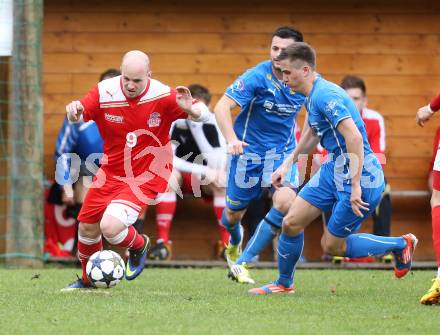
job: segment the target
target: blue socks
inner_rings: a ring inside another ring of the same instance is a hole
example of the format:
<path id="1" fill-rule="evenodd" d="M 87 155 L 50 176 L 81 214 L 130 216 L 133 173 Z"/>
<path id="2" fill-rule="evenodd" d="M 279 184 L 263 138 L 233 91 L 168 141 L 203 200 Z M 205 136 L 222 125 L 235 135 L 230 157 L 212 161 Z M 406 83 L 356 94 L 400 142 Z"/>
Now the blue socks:
<path id="1" fill-rule="evenodd" d="M 360 233 L 362 234 L 353 234 L 347 237 L 346 242 L 346 252 L 345 256 L 351 258 L 355 258 L 371 256 L 376 256 L 383 255 L 387 253 L 395 251 L 399 251 L 405 248 L 406 243 L 403 237 L 386 237 L 369 234 Z"/>
<path id="2" fill-rule="evenodd" d="M 282 233 L 280 236 L 278 244 L 278 266 L 280 275 L 276 283 L 284 286 L 285 287 L 291 287 L 293 284 L 293 280 L 295 268 L 298 261 L 302 253 L 304 244 L 304 232 L 302 232 L 295 236 L 289 236 Z"/>
<path id="3" fill-rule="evenodd" d="M 253 258 L 261 253 L 264 248 L 267 247 L 276 235 L 277 229 L 281 229 L 282 221 L 284 216 L 281 212 L 274 208 L 271 208 L 264 219 L 260 222 L 253 236 L 247 243 L 246 247 L 241 256 L 238 260 L 236 264 L 248 263 L 252 262 Z"/>
<path id="4" fill-rule="evenodd" d="M 240 223 L 234 224 L 230 224 L 226 219 L 226 209 L 225 209 L 222 214 L 221 221 L 222 225 L 227 229 L 230 234 L 230 243 L 233 245 L 239 245 L 242 239 L 240 227 Z"/>

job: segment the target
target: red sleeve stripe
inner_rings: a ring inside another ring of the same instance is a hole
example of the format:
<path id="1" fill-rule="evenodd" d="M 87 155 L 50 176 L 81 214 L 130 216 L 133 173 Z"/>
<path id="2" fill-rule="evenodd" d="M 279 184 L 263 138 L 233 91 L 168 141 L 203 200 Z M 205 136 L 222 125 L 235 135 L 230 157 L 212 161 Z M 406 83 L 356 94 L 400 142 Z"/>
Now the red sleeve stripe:
<path id="1" fill-rule="evenodd" d="M 431 110 L 436 111 L 438 111 L 440 108 L 440 92 L 438 95 L 433 98 L 430 104 L 430 106 Z"/>

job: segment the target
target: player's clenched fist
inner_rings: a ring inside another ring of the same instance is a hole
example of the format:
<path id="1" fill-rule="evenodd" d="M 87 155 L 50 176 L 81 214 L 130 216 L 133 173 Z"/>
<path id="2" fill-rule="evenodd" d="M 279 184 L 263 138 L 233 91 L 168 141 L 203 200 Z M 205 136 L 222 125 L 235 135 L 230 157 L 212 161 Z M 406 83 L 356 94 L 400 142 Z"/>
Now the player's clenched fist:
<path id="1" fill-rule="evenodd" d="M 238 140 L 239 139 L 235 139 L 227 143 L 227 153 L 229 154 L 236 155 L 240 155 L 244 153 L 244 147 L 248 146 L 248 144 L 246 142 Z"/>
<path id="2" fill-rule="evenodd" d="M 280 167 L 273 172 L 272 177 L 272 185 L 277 189 L 283 185 L 285 181 L 285 178 L 290 169 L 292 165 L 289 161 L 285 161 Z"/>
<path id="3" fill-rule="evenodd" d="M 176 95 L 176 101 L 179 106 L 184 110 L 191 110 L 192 104 L 192 98 L 190 90 L 186 87 L 182 86 L 177 86 L 179 87 L 176 87 L 177 94 Z"/>
<path id="4" fill-rule="evenodd" d="M 416 116 L 416 122 L 417 122 L 419 126 L 423 127 L 426 122 L 433 116 L 434 112 L 431 110 L 430 105 L 426 105 L 426 106 L 420 108 L 417 113 Z"/>
<path id="5" fill-rule="evenodd" d="M 80 101 L 73 101 L 66 106 L 67 117 L 70 122 L 78 122 L 81 118 L 81 116 L 84 110 L 84 108 Z"/>

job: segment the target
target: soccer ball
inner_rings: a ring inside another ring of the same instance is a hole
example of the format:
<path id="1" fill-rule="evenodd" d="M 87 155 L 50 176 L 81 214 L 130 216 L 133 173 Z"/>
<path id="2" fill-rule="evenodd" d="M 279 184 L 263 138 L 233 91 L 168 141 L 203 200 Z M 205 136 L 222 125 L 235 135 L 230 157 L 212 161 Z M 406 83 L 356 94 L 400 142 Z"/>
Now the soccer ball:
<path id="1" fill-rule="evenodd" d="M 117 253 L 110 250 L 102 250 L 94 253 L 90 258 L 86 266 L 86 272 L 88 277 L 90 281 L 95 287 L 100 288 L 109 288 L 114 286 L 120 282 L 123 279 L 125 271 L 125 265 L 123 260 Z"/>

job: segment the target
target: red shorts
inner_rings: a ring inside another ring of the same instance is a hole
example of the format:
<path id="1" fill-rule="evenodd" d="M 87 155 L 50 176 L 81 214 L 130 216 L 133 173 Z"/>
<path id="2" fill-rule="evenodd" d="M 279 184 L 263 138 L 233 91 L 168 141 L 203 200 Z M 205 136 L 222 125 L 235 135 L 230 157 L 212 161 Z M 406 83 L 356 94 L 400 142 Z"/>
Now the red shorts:
<path id="1" fill-rule="evenodd" d="M 433 170 L 433 189 L 437 191 L 440 191 L 440 171 Z"/>
<path id="2" fill-rule="evenodd" d="M 193 188 L 196 189 L 200 189 L 200 180 L 195 174 L 194 177 L 191 173 L 187 172 L 181 172 L 182 180 L 182 192 L 185 194 L 192 194 L 194 193 Z"/>
<path id="3" fill-rule="evenodd" d="M 157 192 L 142 186 L 134 190 L 125 182 L 117 180 L 108 177 L 102 187 L 94 188 L 90 188 L 87 192 L 82 207 L 78 216 L 78 221 L 84 223 L 92 224 L 100 222 L 107 207 L 110 203 L 119 203 L 127 206 L 135 210 L 141 215 L 147 206 L 149 201 L 154 201 L 157 195 Z"/>
<path id="4" fill-rule="evenodd" d="M 202 198 L 206 201 L 211 201 L 212 199 L 212 195 L 206 194 L 200 184 L 200 179 L 196 176 L 192 177 L 192 174 L 188 172 L 181 172 L 182 180 L 182 193 L 185 194 L 189 194 L 194 195 L 194 189 L 201 189 L 201 194 Z M 194 178 L 194 180 L 191 179 Z"/>
<path id="5" fill-rule="evenodd" d="M 434 164 L 433 167 L 433 189 L 440 191 L 440 171 L 438 170 L 440 165 L 440 150 L 437 150 L 437 151 Z"/>

